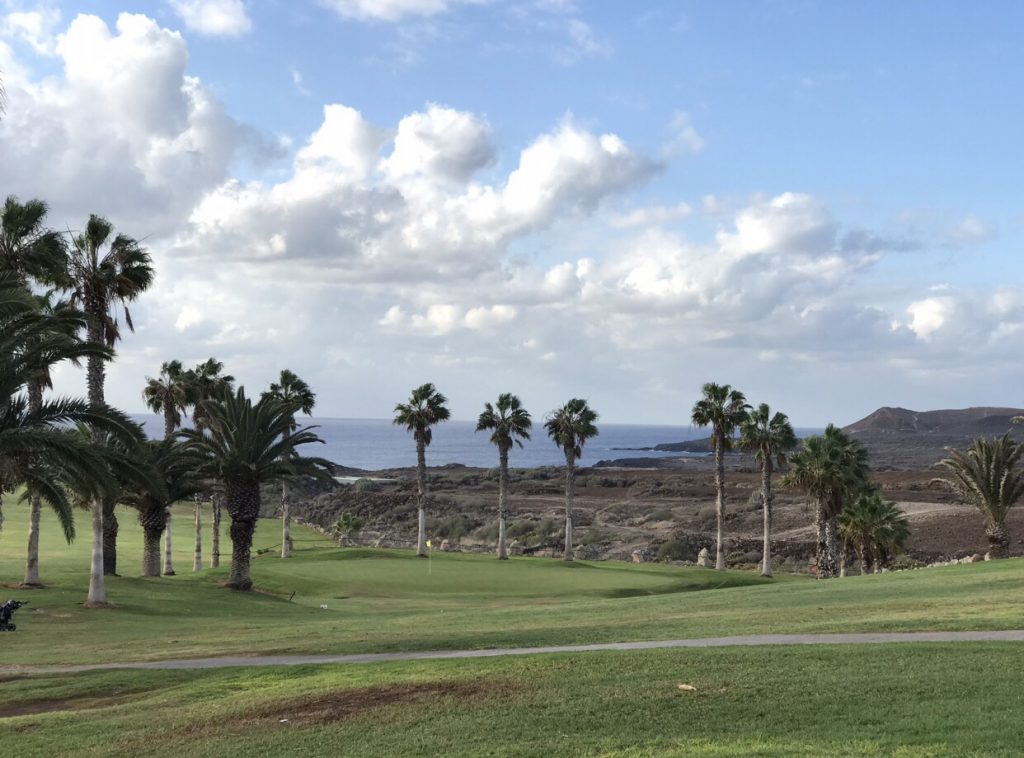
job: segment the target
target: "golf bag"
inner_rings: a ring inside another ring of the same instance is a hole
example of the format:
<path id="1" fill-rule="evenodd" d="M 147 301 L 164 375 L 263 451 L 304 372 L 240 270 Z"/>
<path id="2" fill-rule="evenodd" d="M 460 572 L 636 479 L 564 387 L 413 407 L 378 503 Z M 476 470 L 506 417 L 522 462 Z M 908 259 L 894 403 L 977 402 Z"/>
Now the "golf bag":
<path id="1" fill-rule="evenodd" d="M 18 609 L 27 604 L 28 601 L 9 600 L 0 607 L 0 632 L 12 631 L 16 631 L 16 626 L 12 621 L 13 615 Z"/>

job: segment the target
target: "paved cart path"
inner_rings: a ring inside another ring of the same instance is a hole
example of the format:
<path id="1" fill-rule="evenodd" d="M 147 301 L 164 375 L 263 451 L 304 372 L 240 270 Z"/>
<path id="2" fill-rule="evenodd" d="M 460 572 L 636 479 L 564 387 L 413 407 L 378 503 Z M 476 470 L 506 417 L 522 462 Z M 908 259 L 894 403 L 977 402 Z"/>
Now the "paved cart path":
<path id="1" fill-rule="evenodd" d="M 119 669 L 200 669 L 321 664 L 361 664 L 394 661 L 440 660 L 497 657 L 539 654 L 645 650 L 675 648 L 702 648 L 736 646 L 867 644 L 881 644 L 927 642 L 975 642 L 998 641 L 1024 642 L 1024 630 L 991 631 L 860 633 L 755 635 L 554 646 L 459 650 L 419 651 L 365 654 L 327 655 L 283 655 L 233 656 L 141 662 L 126 662 L 57 666 L 22 666 L 0 665 L 0 673 L 69 673 L 85 671 Z"/>

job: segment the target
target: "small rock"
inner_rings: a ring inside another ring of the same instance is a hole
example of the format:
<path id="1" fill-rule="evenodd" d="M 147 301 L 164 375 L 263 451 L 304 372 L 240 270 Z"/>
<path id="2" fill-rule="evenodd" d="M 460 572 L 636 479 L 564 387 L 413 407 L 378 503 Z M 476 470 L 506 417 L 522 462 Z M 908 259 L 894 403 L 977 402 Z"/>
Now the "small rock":
<path id="1" fill-rule="evenodd" d="M 706 568 L 710 568 L 710 561 L 709 552 L 706 547 L 701 549 L 698 555 L 697 561 L 697 565 Z"/>
<path id="2" fill-rule="evenodd" d="M 696 691 L 697 688 L 689 684 L 679 683 L 677 686 L 679 690 L 686 691 Z"/>
<path id="3" fill-rule="evenodd" d="M 326 610 L 328 609 L 328 605 L 326 604 L 321 604 L 319 609 Z"/>
<path id="4" fill-rule="evenodd" d="M 643 562 L 643 558 L 642 553 L 638 550 L 634 550 L 631 555 L 632 563 L 638 564 Z"/>

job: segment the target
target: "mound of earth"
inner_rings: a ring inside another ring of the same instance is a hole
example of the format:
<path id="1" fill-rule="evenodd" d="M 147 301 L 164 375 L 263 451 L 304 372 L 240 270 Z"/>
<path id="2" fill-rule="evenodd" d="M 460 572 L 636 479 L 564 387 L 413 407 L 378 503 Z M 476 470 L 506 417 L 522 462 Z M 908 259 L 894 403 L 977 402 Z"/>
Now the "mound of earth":
<path id="1" fill-rule="evenodd" d="M 895 407 L 882 407 L 866 417 L 843 428 L 845 432 L 854 434 L 866 432 L 932 434 L 964 436 L 974 436 L 1002 434 L 1011 429 L 1014 417 L 1024 416 L 1024 409 L 996 407 L 975 407 L 963 409 L 918 411 Z"/>

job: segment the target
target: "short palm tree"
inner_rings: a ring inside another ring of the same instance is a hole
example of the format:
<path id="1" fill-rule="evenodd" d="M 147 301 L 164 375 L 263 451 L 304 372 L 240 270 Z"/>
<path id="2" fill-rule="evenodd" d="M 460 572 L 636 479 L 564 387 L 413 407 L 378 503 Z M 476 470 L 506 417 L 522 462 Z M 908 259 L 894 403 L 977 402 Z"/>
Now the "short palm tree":
<path id="1" fill-rule="evenodd" d="M 783 485 L 800 490 L 815 502 L 816 550 L 817 578 L 834 578 L 838 573 L 837 519 L 845 506 L 869 487 L 869 470 L 866 449 L 836 426 L 829 424 L 823 435 L 814 435 L 806 438 L 802 449 L 789 457 L 790 470 L 783 479 Z"/>
<path id="2" fill-rule="evenodd" d="M 106 359 L 110 357 L 111 351 L 103 346 L 83 341 L 78 338 L 84 324 L 84 316 L 67 301 L 56 300 L 52 291 L 33 297 L 41 323 L 48 324 L 49 328 L 35 335 L 21 348 L 22 356 L 28 360 L 27 365 L 31 372 L 26 389 L 29 412 L 39 412 L 43 405 L 44 393 L 52 387 L 52 369 L 65 360 L 79 366 L 80 359 L 95 356 Z M 25 578 L 23 584 L 27 587 L 42 587 L 39 569 L 39 544 L 42 502 L 38 495 L 30 491 L 30 516 Z M 7 329 L 17 329 L 15 324 L 7 324 Z"/>
<path id="3" fill-rule="evenodd" d="M 292 409 L 292 421 L 290 427 L 284 431 L 285 436 L 289 435 L 297 426 L 293 415 L 299 411 L 308 416 L 312 413 L 316 397 L 309 385 L 290 370 L 285 369 L 280 372 L 279 381 L 271 384 L 264 396 L 273 397 Z M 293 547 L 290 529 L 291 515 L 286 479 L 281 481 L 282 537 L 282 545 L 281 558 L 288 558 L 291 554 Z"/>
<path id="4" fill-rule="evenodd" d="M 879 491 L 863 493 L 839 515 L 838 532 L 844 543 L 852 545 L 859 558 L 861 574 L 879 570 L 888 557 L 902 550 L 909 536 L 909 522 L 895 502 L 883 500 Z"/>
<path id="5" fill-rule="evenodd" d="M 265 397 L 254 403 L 245 395 L 244 388 L 240 387 L 233 393 L 225 393 L 218 398 L 200 402 L 208 430 L 203 434 L 193 429 L 181 432 L 191 450 L 204 461 L 197 469 L 197 475 L 218 480 L 223 490 L 228 513 L 232 520 L 230 531 L 233 547 L 231 568 L 227 588 L 246 591 L 252 588 L 250 564 L 251 545 L 261 505 L 260 484 L 302 475 L 327 476 L 329 462 L 319 458 L 304 457 L 297 454 L 298 446 L 323 441 L 312 431 L 302 427 L 285 436 L 293 422 L 294 408 L 270 397 Z"/>
<path id="6" fill-rule="evenodd" d="M 497 404 L 485 403 L 485 408 L 478 418 L 476 431 L 492 431 L 490 440 L 499 450 L 499 528 L 497 553 L 499 559 L 507 560 L 506 531 L 508 508 L 508 454 L 514 444 L 522 447 L 522 439 L 529 439 L 532 422 L 529 412 L 523 407 L 519 397 L 510 393 L 504 393 L 498 396 Z"/>
<path id="7" fill-rule="evenodd" d="M 692 423 L 699 427 L 711 427 L 711 442 L 715 457 L 716 506 L 717 518 L 716 559 L 716 569 L 725 570 L 725 557 L 723 548 L 724 492 L 725 485 L 724 466 L 724 452 L 731 449 L 734 431 L 744 422 L 750 409 L 743 394 L 727 385 L 720 385 L 713 383 L 705 383 L 702 388 L 702 397 L 694 405 L 691 416 Z"/>
<path id="8" fill-rule="evenodd" d="M 134 327 L 126 305 L 134 300 L 152 284 L 154 274 L 150 256 L 135 240 L 120 234 L 113 236 L 113 226 L 104 218 L 91 214 L 82 233 L 72 237 L 69 266 L 73 302 L 81 307 L 88 319 L 87 332 L 89 341 L 113 347 L 121 337 L 118 308 L 123 306 L 125 325 L 132 331 Z M 95 501 L 92 505 L 93 512 L 94 544 L 88 598 L 88 604 L 97 605 L 107 602 L 103 575 L 116 572 L 116 547 L 117 523 L 112 504 Z M 104 406 L 105 364 L 100 358 L 89 358 L 87 365 L 88 400 L 95 406 Z"/>
<path id="9" fill-rule="evenodd" d="M 201 434 L 205 427 L 201 401 L 216 398 L 222 394 L 232 392 L 234 387 L 234 377 L 223 373 L 224 364 L 212 357 L 199 364 L 189 372 L 191 386 L 192 418 L 195 429 Z M 211 558 L 210 568 L 218 568 L 220 563 L 220 533 L 222 512 L 220 494 L 215 487 L 209 487 L 212 515 Z M 201 511 L 200 504 L 197 500 L 195 513 L 196 529 L 195 561 L 194 570 L 201 569 Z"/>
<path id="10" fill-rule="evenodd" d="M 437 390 L 432 383 L 426 383 L 413 390 L 408 402 L 396 404 L 394 411 L 395 415 L 393 424 L 403 426 L 413 435 L 416 447 L 417 461 L 417 503 L 418 519 L 417 542 L 417 556 L 427 557 L 425 512 L 427 495 L 425 450 L 432 440 L 432 427 L 449 419 L 450 411 L 446 406 L 447 398 Z"/>
<path id="11" fill-rule="evenodd" d="M 566 463 L 565 496 L 566 517 L 563 560 L 573 561 L 572 541 L 573 537 L 573 507 L 575 495 L 575 463 L 582 455 L 583 447 L 586 441 L 598 435 L 598 429 L 595 424 L 598 419 L 598 413 L 590 408 L 585 399 L 574 398 L 561 407 L 550 412 L 544 424 L 546 431 L 555 444 L 562 449 Z"/>
<path id="12" fill-rule="evenodd" d="M 1004 557 L 1008 554 L 1009 540 L 1005 524 L 1008 511 L 1024 494 L 1024 472 L 1020 466 L 1024 453 L 1024 444 L 1015 442 L 1008 433 L 1001 437 L 989 439 L 978 438 L 964 451 L 947 448 L 949 456 L 938 464 L 950 472 L 952 477 L 946 480 L 947 484 L 965 501 L 978 509 L 985 521 L 985 534 L 990 546 L 991 557 Z"/>
<path id="13" fill-rule="evenodd" d="M 195 475 L 195 470 L 200 462 L 184 443 L 172 437 L 145 443 L 140 452 L 140 458 L 155 470 L 164 484 L 164 492 L 145 487 L 127 487 L 121 498 L 123 503 L 137 509 L 139 522 L 143 530 L 143 576 L 158 577 L 161 572 L 161 554 L 160 543 L 163 532 L 169 525 L 170 506 L 175 502 L 186 498 L 199 491 L 199 482 Z"/>
<path id="14" fill-rule="evenodd" d="M 782 466 L 786 465 L 786 452 L 797 446 L 797 438 L 788 417 L 780 411 L 772 414 L 768 405 L 762 402 L 757 409 L 751 411 L 740 426 L 740 447 L 749 452 L 753 452 L 761 470 L 762 478 L 763 532 L 762 576 L 770 577 L 772 573 L 771 564 L 771 528 L 773 496 L 771 486 L 771 479 L 775 465 Z"/>

